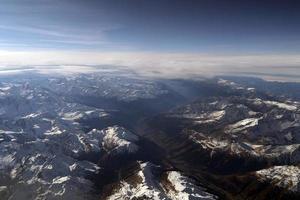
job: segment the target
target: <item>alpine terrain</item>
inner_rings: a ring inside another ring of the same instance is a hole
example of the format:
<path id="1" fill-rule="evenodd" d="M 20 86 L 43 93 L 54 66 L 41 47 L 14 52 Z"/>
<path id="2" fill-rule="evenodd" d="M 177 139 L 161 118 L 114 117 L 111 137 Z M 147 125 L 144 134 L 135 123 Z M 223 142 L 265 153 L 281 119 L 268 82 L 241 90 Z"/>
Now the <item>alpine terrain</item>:
<path id="1" fill-rule="evenodd" d="M 111 200 L 120 199 L 150 199 L 163 200 L 208 199 L 300 199 L 300 84 L 279 93 L 276 89 L 277 82 L 267 82 L 260 79 L 250 78 L 225 77 L 184 79 L 163 79 L 146 77 L 125 69 L 114 71 L 103 68 L 96 73 L 73 74 L 59 75 L 55 74 L 27 73 L 16 75 L 2 75 L 0 85 L 0 200 L 97 199 Z M 256 86 L 258 81 L 267 85 L 263 89 Z"/>

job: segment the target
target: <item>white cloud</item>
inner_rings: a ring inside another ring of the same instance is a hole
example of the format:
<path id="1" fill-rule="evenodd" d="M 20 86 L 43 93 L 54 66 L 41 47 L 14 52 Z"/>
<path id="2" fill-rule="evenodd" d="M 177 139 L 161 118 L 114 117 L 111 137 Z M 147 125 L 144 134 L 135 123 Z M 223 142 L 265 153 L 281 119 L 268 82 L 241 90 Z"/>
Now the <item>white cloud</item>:
<path id="1" fill-rule="evenodd" d="M 107 65 L 126 66 L 144 74 L 157 76 L 170 77 L 207 76 L 222 75 L 222 74 L 233 75 L 248 75 L 266 77 L 269 79 L 283 80 L 300 81 L 300 55 L 222 55 L 200 54 L 176 53 L 166 53 L 114 52 L 83 52 L 61 51 L 0 51 L 0 64 L 3 69 L 8 69 L 13 66 L 25 66 L 36 65 L 36 70 L 41 69 L 41 65 L 73 65 L 68 70 L 87 72 L 92 71 L 85 68 L 78 67 L 85 65 Z"/>
<path id="2" fill-rule="evenodd" d="M 53 43 L 68 44 L 97 46 L 102 44 L 111 45 L 111 44 L 106 37 L 106 32 L 118 28 L 117 26 L 113 27 L 113 26 L 109 27 L 93 28 L 94 29 L 83 28 L 81 29 L 68 27 L 58 26 L 43 26 L 35 27 L 27 25 L 6 25 L 0 24 L 0 30 L 23 33 L 24 37 L 17 40 L 13 40 L 9 39 L 5 40 L 5 43 L 14 44 L 15 47 L 21 46 L 22 48 L 22 43 L 33 47 L 38 45 L 40 43 L 49 44 Z M 24 43 L 27 42 L 23 40 L 25 37 L 30 39 L 28 43 Z M 6 47 L 6 45 L 0 44 L 2 46 Z"/>
<path id="3" fill-rule="evenodd" d="M 20 32 L 24 32 L 38 34 L 50 36 L 63 37 L 70 37 L 73 35 L 62 33 L 58 31 L 42 28 L 33 27 L 23 26 L 14 26 L 0 25 L 0 29 L 4 30 L 8 30 Z"/>

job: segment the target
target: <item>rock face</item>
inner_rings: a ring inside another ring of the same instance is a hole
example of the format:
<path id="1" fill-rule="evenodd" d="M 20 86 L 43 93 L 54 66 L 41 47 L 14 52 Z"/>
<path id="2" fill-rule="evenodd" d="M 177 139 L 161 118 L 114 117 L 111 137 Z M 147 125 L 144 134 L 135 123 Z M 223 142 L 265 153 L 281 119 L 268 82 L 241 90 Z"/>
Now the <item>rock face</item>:
<path id="1" fill-rule="evenodd" d="M 97 192 L 90 177 L 97 175 L 100 169 L 97 163 L 104 151 L 108 151 L 112 154 L 131 153 L 138 150 L 138 146 L 134 144 L 139 138 L 123 128 L 117 126 L 109 127 L 103 130 L 94 129 L 87 132 L 81 121 L 97 120 L 101 121 L 110 116 L 110 111 L 107 112 L 103 109 L 78 103 L 69 99 L 78 95 L 116 96 L 126 102 L 136 98 L 151 98 L 161 90 L 154 90 L 149 81 L 139 93 L 140 83 L 133 81 L 137 85 L 131 85 L 126 88 L 110 84 L 116 79 L 112 77 L 79 77 L 70 78 L 59 77 L 49 78 L 36 77 L 29 80 L 25 78 L 19 81 L 9 80 L 0 83 L 0 177 L 1 199 L 44 199 L 97 199 Z M 107 88 L 103 91 L 101 87 L 96 87 L 95 83 Z M 126 82 L 126 78 L 116 82 L 117 83 Z"/>
<path id="2" fill-rule="evenodd" d="M 30 79 L 25 76 L 17 80 L 7 77 L 0 82 L 0 199 L 6 200 L 79 199 L 262 199 L 267 199 L 273 197 L 295 199 L 299 198 L 300 128 L 300 104 L 294 100 L 257 91 L 257 89 L 219 78 L 199 81 L 147 79 L 128 72 L 109 73 L 69 76 L 50 76 L 31 75 Z"/>
<path id="3" fill-rule="evenodd" d="M 103 184 L 112 181 L 110 177 L 104 176 L 107 171 L 114 175 L 109 168 L 123 170 L 119 163 L 127 160 L 133 163 L 136 156 L 143 156 L 140 137 L 117 124 L 132 119 L 125 119 L 116 115 L 125 113 L 121 109 L 128 110 L 127 105 L 131 106 L 130 102 L 137 101 L 151 100 L 168 93 L 160 84 L 150 80 L 143 80 L 125 75 L 117 76 L 114 73 L 96 75 L 81 75 L 68 77 L 46 76 L 33 75 L 29 79 L 25 76 L 18 80 L 7 78 L 0 85 L 0 189 L 1 199 L 26 199 L 98 199 L 102 196 L 101 191 Z M 150 177 L 146 179 L 153 182 L 157 181 Z M 141 191 L 141 195 L 150 195 Z M 109 163 L 107 166 L 102 163 Z"/>
<path id="4" fill-rule="evenodd" d="M 227 90 L 229 94 L 222 96 L 214 96 L 194 101 L 195 102 L 174 109 L 164 114 L 155 117 L 147 122 L 144 128 L 146 137 L 165 149 L 173 165 L 184 171 L 190 171 L 200 179 L 214 184 L 210 187 L 222 193 L 229 198 L 242 198 L 246 194 L 250 199 L 249 191 L 257 191 L 258 198 L 267 198 L 261 188 L 254 189 L 249 185 L 250 179 L 257 185 L 261 182 L 268 183 L 281 197 L 298 198 L 300 192 L 298 170 L 300 151 L 299 139 L 300 125 L 300 107 L 298 102 L 286 100 L 258 93 L 253 89 L 248 89 L 226 80 L 218 81 L 219 86 Z M 237 191 L 230 191 L 226 185 L 234 185 Z M 237 184 L 237 179 L 242 182 Z M 240 179 L 242 173 L 244 178 Z"/>
<path id="5" fill-rule="evenodd" d="M 298 104 L 286 104 L 286 106 L 292 106 L 296 109 L 291 110 L 284 107 L 278 107 L 277 104 L 269 104 L 269 102 L 258 98 L 232 97 L 224 98 L 213 98 L 191 104 L 167 114 L 166 118 L 180 121 L 178 126 L 186 126 L 184 131 L 192 139 L 196 142 L 202 144 L 204 148 L 216 148 L 231 151 L 235 154 L 247 153 L 261 158 L 266 156 L 269 160 L 279 158 L 278 162 L 286 162 L 295 164 L 299 163 L 299 142 L 298 133 L 300 130 L 300 112 L 298 109 Z"/>
<path id="6" fill-rule="evenodd" d="M 106 129 L 102 131 L 103 138 L 102 143 L 103 148 L 110 153 L 114 153 L 118 154 L 123 153 L 133 153 L 137 151 L 139 147 L 134 143 L 139 141 L 138 135 L 137 136 L 123 128 L 116 126 L 112 127 L 109 127 Z"/>
<path id="7" fill-rule="evenodd" d="M 176 171 L 171 171 L 166 173 L 167 177 L 166 181 L 169 183 L 164 185 L 166 189 L 165 189 L 167 192 L 167 196 L 171 199 L 178 200 L 183 199 L 187 200 L 192 199 L 218 199 L 218 197 L 206 191 L 203 187 L 196 185 L 196 183 L 191 179 L 181 174 L 180 172 Z"/>
<path id="8" fill-rule="evenodd" d="M 113 192 L 106 198 L 110 200 L 120 199 L 151 199 L 158 200 L 162 199 L 171 200 L 178 200 L 201 199 L 217 199 L 217 196 L 213 195 L 206 191 L 203 187 L 196 185 L 195 181 L 183 175 L 177 171 L 168 171 L 162 172 L 159 166 L 156 166 L 151 163 L 139 163 L 137 171 L 124 179 L 114 186 Z"/>
<path id="9" fill-rule="evenodd" d="M 257 171 L 256 174 L 261 180 L 270 182 L 275 185 L 282 188 L 285 188 L 294 192 L 295 192 L 299 191 L 300 185 L 300 168 L 297 166 L 275 166 L 270 168 Z"/>

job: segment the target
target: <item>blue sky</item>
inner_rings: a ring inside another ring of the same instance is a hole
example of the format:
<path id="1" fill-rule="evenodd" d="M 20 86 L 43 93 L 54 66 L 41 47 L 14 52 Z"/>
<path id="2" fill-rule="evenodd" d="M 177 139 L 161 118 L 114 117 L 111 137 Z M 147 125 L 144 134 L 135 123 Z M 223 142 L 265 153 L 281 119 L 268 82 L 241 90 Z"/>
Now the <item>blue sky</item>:
<path id="1" fill-rule="evenodd" d="M 148 72 L 159 71 L 163 74 L 169 74 L 173 73 L 178 76 L 199 74 L 207 75 L 244 73 L 278 75 L 274 78 L 279 79 L 278 74 L 283 74 L 282 80 L 288 77 L 300 77 L 300 2 L 296 0 L 0 0 L 0 70 L 18 66 L 41 65 L 73 65 L 74 69 L 80 65 L 92 65 L 103 64 L 128 66 L 141 71 Z"/>
<path id="2" fill-rule="evenodd" d="M 287 0 L 260 0 L 256 1 L 240 0 L 190 0 L 186 1 L 172 0 L 149 1 L 143 0 L 130 0 L 126 1 L 118 0 L 102 1 L 86 0 L 0 0 L 0 50 L 29 50 L 36 49 L 88 51 L 118 51 L 169 52 L 236 53 L 250 54 L 257 53 L 299 53 L 300 49 L 300 7 L 297 1 Z"/>

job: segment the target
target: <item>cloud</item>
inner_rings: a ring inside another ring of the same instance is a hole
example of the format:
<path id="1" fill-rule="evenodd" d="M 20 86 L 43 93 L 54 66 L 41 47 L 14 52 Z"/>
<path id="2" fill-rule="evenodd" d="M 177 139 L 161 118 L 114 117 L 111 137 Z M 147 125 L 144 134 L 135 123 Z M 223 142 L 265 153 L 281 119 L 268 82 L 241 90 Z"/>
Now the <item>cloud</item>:
<path id="1" fill-rule="evenodd" d="M 73 71 L 85 73 L 91 72 L 92 70 L 85 68 L 89 65 L 110 65 L 112 69 L 115 66 L 125 66 L 136 71 L 144 75 L 176 78 L 181 77 L 207 76 L 224 75 L 242 75 L 264 77 L 274 80 L 291 81 L 299 81 L 300 71 L 300 55 L 240 55 L 222 55 L 200 54 L 176 53 L 126 52 L 97 52 L 87 51 L 85 52 L 65 51 L 0 51 L 0 69 L 7 69 L 18 66 L 34 66 L 37 71 L 43 69 L 43 66 L 50 65 L 49 69 L 54 66 L 70 66 L 67 71 Z"/>
<path id="2" fill-rule="evenodd" d="M 95 27 L 89 27 L 91 26 L 84 27 L 80 27 L 62 24 L 50 25 L 39 25 L 35 26 L 27 25 L 9 24 L 11 25 L 4 24 L 0 22 L 0 32 L 3 36 L 0 45 L 2 49 L 13 47 L 17 47 L 14 49 L 20 49 L 24 47 L 28 47 L 32 49 L 36 48 L 57 49 L 72 49 L 72 47 L 76 46 L 76 48 L 82 50 L 87 48 L 91 49 L 108 48 L 117 48 L 124 49 L 125 44 L 116 44 L 109 40 L 107 36 L 109 31 L 120 29 L 120 26 L 111 24 L 110 26 L 106 25 Z"/>
<path id="3" fill-rule="evenodd" d="M 64 33 L 57 31 L 44 28 L 40 28 L 24 26 L 14 26 L 0 25 L 0 29 L 5 30 L 15 31 L 20 32 L 30 33 L 44 35 L 48 36 L 63 37 L 73 37 L 74 35 Z"/>
<path id="4" fill-rule="evenodd" d="M 72 40 L 66 39 L 66 40 L 50 39 L 43 39 L 39 41 L 42 41 L 40 42 L 53 43 L 70 44 L 86 45 L 91 46 L 99 45 L 104 44 L 108 44 L 110 43 L 106 41 L 92 40 Z"/>
<path id="5" fill-rule="evenodd" d="M 19 32 L 30 34 L 32 37 L 32 34 L 39 35 L 46 38 L 44 41 L 53 41 L 69 43 L 73 43 L 75 44 L 80 43 L 84 44 L 87 43 L 106 42 L 105 33 L 107 31 L 111 30 L 111 28 L 106 28 L 98 29 L 91 31 L 82 29 L 82 30 L 75 29 L 75 30 L 71 28 L 55 27 L 50 26 L 48 27 L 41 27 L 19 26 L 14 26 L 0 25 L 0 30 Z M 51 38 L 53 39 L 48 39 Z"/>

